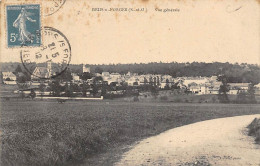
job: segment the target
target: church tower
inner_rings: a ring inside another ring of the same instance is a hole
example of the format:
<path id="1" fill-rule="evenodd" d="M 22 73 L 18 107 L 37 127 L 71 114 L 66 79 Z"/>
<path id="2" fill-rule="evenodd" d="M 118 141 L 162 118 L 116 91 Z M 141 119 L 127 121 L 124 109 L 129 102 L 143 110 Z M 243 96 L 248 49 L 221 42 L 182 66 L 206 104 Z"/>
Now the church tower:
<path id="1" fill-rule="evenodd" d="M 86 73 L 90 73 L 90 67 L 86 67 L 85 63 L 84 65 L 83 63 L 83 73 L 86 72 Z"/>
<path id="2" fill-rule="evenodd" d="M 47 77 L 50 78 L 52 74 L 52 63 L 53 62 L 49 61 L 47 63 L 47 68 L 48 74 L 47 72 Z"/>

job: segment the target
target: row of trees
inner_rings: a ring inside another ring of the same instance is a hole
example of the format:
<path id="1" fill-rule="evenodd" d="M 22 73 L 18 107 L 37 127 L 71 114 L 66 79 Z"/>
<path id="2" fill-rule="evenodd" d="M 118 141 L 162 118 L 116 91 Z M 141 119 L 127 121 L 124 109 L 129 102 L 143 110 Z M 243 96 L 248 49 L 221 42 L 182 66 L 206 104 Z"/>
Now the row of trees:
<path id="1" fill-rule="evenodd" d="M 122 74 L 126 74 L 129 70 L 131 73 L 146 74 L 166 74 L 170 75 L 174 77 L 191 76 L 204 76 L 208 77 L 214 75 L 225 74 L 229 83 L 236 82 L 236 83 L 243 82 L 260 83 L 260 67 L 256 65 L 248 64 L 244 63 L 240 64 L 222 63 L 217 62 L 211 63 L 194 62 L 192 63 L 179 63 L 175 62 L 169 63 L 164 63 L 150 63 L 146 64 L 142 63 L 138 64 L 111 64 L 107 65 L 103 64 L 104 65 L 89 65 L 94 73 L 102 73 L 102 71 L 110 72 L 111 73 L 116 72 Z M 82 65 L 71 65 L 70 67 L 73 72 L 80 72 Z"/>
<path id="2" fill-rule="evenodd" d="M 235 102 L 238 103 L 257 103 L 255 96 L 255 90 L 254 83 L 250 83 L 247 91 L 242 90 L 238 92 L 237 98 Z M 218 78 L 218 80 L 222 82 L 222 86 L 221 84 L 219 91 L 218 98 L 221 103 L 230 103 L 230 101 L 227 94 L 228 93 L 230 89 L 228 83 L 228 78 L 224 75 L 220 75 Z"/>
<path id="3" fill-rule="evenodd" d="M 87 92 L 90 91 L 94 97 L 95 96 L 96 96 L 98 92 L 104 85 L 102 85 L 102 83 L 99 79 L 101 78 L 96 78 L 93 80 L 93 84 L 91 84 L 91 85 L 85 82 L 79 85 L 77 84 L 72 83 L 74 82 L 68 81 L 64 84 L 66 85 L 61 85 L 61 80 L 57 79 L 55 79 L 49 83 L 47 87 L 43 82 L 39 85 L 39 90 L 41 93 L 42 96 L 47 90 L 53 96 L 60 96 L 63 94 L 63 95 L 68 97 L 72 97 L 75 95 L 79 95 L 79 94 L 85 97 Z M 63 91 L 64 93 L 62 93 Z"/>

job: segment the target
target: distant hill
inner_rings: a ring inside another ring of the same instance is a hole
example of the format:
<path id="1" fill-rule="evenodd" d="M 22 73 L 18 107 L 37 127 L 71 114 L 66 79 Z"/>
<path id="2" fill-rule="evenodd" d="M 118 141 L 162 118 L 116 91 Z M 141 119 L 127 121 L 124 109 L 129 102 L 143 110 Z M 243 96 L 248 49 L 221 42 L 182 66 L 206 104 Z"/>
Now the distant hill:
<path id="1" fill-rule="evenodd" d="M 142 74 L 166 74 L 170 75 L 174 77 L 190 76 L 206 76 L 208 77 L 214 75 L 224 74 L 228 76 L 230 82 L 247 82 L 260 83 L 260 68 L 258 65 L 246 64 L 247 63 L 240 64 L 222 63 L 218 62 L 210 63 L 197 62 L 189 63 L 179 63 L 175 62 L 169 63 L 160 63 L 151 63 L 143 64 L 145 63 L 135 64 L 113 64 L 91 65 L 86 65 L 91 68 L 91 72 L 100 73 L 104 71 L 112 73 L 115 72 L 122 74 L 126 74 L 128 72 Z M 12 63 L 1 63 L 1 71 L 14 71 L 18 64 L 23 65 L 20 63 Z M 82 73 L 82 64 L 71 64 L 69 67 L 71 71 L 75 73 Z"/>
<path id="2" fill-rule="evenodd" d="M 9 71 L 14 72 L 17 66 L 20 65 L 22 66 L 22 64 L 18 62 L 8 62 L 2 63 L 1 61 L 0 66 L 1 72 L 4 72 Z"/>

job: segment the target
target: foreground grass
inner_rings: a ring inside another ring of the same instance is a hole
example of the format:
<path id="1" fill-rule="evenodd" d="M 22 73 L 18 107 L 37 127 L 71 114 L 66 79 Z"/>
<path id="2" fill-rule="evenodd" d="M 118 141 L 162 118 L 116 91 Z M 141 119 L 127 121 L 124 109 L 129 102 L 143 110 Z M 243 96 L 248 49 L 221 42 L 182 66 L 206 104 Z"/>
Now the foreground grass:
<path id="1" fill-rule="evenodd" d="M 255 138 L 256 143 L 260 144 L 260 118 L 256 119 L 258 118 L 255 118 L 248 127 L 249 129 L 249 133 L 247 133 L 251 136 L 254 136 Z"/>
<path id="2" fill-rule="evenodd" d="M 64 104 L 48 101 L 21 101 L 17 102 L 11 101 L 1 103 L 1 109 L 2 153 L 1 159 L 2 165 L 8 166 L 11 165 L 24 165 L 28 166 L 33 165 L 73 165 L 81 160 L 95 158 L 95 160 L 85 160 L 85 162 L 91 161 L 91 163 L 85 163 L 85 165 L 100 165 L 110 158 L 102 157 L 96 157 L 103 153 L 108 153 L 113 149 L 131 144 L 136 141 L 162 132 L 168 129 L 200 121 L 217 118 L 240 115 L 260 113 L 260 105 L 242 105 L 204 104 L 184 104 L 162 103 L 147 103 L 99 102 L 87 102 L 71 101 Z"/>

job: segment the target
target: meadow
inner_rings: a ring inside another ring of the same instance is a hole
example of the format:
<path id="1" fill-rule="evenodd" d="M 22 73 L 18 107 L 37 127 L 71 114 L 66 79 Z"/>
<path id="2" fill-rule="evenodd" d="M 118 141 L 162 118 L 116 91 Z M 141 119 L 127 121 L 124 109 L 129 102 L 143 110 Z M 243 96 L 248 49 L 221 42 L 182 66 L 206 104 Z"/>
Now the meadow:
<path id="1" fill-rule="evenodd" d="M 2 151 L 0 164 L 5 166 L 14 165 L 24 166 L 59 165 L 112 165 L 129 146 L 138 141 L 147 137 L 155 135 L 172 128 L 200 121 L 217 118 L 260 113 L 260 105 L 234 104 L 192 103 L 142 102 L 104 101 L 97 102 L 91 101 L 68 101 L 63 104 L 58 104 L 57 101 L 25 100 L 11 100 L 1 102 L 1 145 Z"/>

